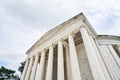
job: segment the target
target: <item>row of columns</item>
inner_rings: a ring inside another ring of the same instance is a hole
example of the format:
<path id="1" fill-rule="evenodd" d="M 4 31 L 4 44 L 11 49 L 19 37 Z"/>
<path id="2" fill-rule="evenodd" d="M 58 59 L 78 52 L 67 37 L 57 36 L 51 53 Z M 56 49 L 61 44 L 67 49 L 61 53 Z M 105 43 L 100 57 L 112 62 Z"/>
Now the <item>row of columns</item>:
<path id="1" fill-rule="evenodd" d="M 94 41 L 92 37 L 90 37 L 88 33 L 86 28 L 85 27 L 81 27 L 80 30 L 85 48 L 88 59 L 91 69 L 93 76 L 95 80 L 105 80 L 105 77 L 101 67 L 97 58 L 96 53 L 93 46 L 94 45 Z M 71 66 L 72 80 L 81 80 L 81 75 L 80 71 L 79 64 L 77 57 L 77 53 L 76 51 L 74 39 L 72 35 L 70 34 L 68 35 L 69 47 L 70 63 L 72 64 Z M 39 54 L 35 56 L 35 60 L 33 65 L 33 57 L 32 57 L 26 61 L 26 63 L 22 76 L 21 80 L 35 80 L 36 71 L 39 58 Z M 57 75 L 57 80 L 65 80 L 64 67 L 64 63 L 63 48 L 63 44 L 61 40 L 59 40 L 58 43 L 58 66 L 57 70 L 58 68 Z M 48 80 L 52 80 L 53 66 L 53 46 L 51 45 L 49 49 L 48 63 L 47 65 L 46 78 L 44 79 Z M 44 69 L 45 63 L 45 52 L 44 49 L 41 55 L 41 57 L 40 64 L 38 70 L 38 74 L 37 79 L 39 80 L 43 80 Z M 92 44 L 91 42 L 92 40 Z M 71 77 L 70 75 L 69 77 Z"/>

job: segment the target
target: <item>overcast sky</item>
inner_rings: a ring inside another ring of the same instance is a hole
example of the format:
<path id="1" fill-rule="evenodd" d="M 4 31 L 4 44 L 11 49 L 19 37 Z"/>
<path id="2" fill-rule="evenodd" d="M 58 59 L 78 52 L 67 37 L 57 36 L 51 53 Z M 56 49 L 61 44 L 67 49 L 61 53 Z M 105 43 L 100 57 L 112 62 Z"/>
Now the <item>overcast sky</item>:
<path id="1" fill-rule="evenodd" d="M 120 36 L 120 0 L 0 0 L 0 66 L 5 66 L 8 68 L 14 69 L 17 70 L 19 65 L 20 65 L 20 62 L 24 61 L 26 57 L 25 52 L 41 37 L 44 33 L 53 28 L 61 23 L 78 14 L 82 11 L 98 34 L 107 34 Z"/>

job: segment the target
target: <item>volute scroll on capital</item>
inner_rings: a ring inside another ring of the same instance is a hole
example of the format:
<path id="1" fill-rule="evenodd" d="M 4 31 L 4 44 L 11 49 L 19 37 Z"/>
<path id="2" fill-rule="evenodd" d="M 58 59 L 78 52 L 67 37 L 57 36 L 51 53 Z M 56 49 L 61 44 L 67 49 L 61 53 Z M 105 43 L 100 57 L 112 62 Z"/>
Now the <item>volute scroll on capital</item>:
<path id="1" fill-rule="evenodd" d="M 70 35 L 74 37 L 76 35 L 72 32 L 68 34 L 68 38 L 69 36 Z"/>
<path id="2" fill-rule="evenodd" d="M 63 43 L 64 39 L 62 39 L 62 38 L 58 40 L 58 43 L 61 42 Z"/>
<path id="3" fill-rule="evenodd" d="M 93 36 L 92 32 L 91 32 L 85 24 L 83 24 L 80 26 L 80 30 L 82 28 L 87 29 L 85 30 L 89 33 L 88 34 Z"/>
<path id="4" fill-rule="evenodd" d="M 84 24 L 82 24 L 79 29 L 84 28 L 86 29 L 86 25 Z"/>

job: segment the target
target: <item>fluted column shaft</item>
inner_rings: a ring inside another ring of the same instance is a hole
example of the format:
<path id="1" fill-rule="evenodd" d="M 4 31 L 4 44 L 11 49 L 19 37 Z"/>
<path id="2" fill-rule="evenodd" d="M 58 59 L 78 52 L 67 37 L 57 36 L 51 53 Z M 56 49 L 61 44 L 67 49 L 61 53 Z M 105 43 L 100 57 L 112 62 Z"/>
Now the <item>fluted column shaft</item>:
<path id="1" fill-rule="evenodd" d="M 64 80 L 64 62 L 63 49 L 63 45 L 61 41 L 59 41 L 58 44 L 58 73 L 57 76 L 58 74 L 57 78 L 59 78 L 56 80 Z"/>
<path id="2" fill-rule="evenodd" d="M 25 80 L 29 80 L 32 69 L 33 60 L 33 56 L 32 58 L 31 56 L 29 65 L 26 75 Z"/>
<path id="3" fill-rule="evenodd" d="M 32 68 L 32 72 L 30 78 L 30 80 L 35 80 L 36 73 L 38 62 L 39 58 L 39 54 L 38 54 L 35 56 L 35 60 Z"/>
<path id="4" fill-rule="evenodd" d="M 106 80 L 103 72 L 97 57 L 96 54 L 95 49 L 94 51 L 94 47 L 91 41 L 92 40 L 94 39 L 90 39 L 89 35 L 85 27 L 81 27 L 80 31 L 83 39 L 83 41 L 85 48 L 88 59 L 91 69 L 91 70 L 93 74 L 94 79 L 97 80 Z"/>
<path id="5" fill-rule="evenodd" d="M 53 46 L 50 46 L 48 59 L 47 71 L 46 76 L 46 80 L 52 80 L 53 68 Z"/>
<path id="6" fill-rule="evenodd" d="M 25 78 L 26 73 L 28 68 L 29 60 L 28 58 L 27 61 L 26 61 L 24 69 L 22 75 L 21 80 L 24 80 Z"/>
<path id="7" fill-rule="evenodd" d="M 72 74 L 73 80 L 81 80 L 81 76 L 80 72 L 79 65 L 77 57 L 77 54 L 75 46 L 74 40 L 72 36 L 73 35 L 69 35 L 69 43 L 70 57 L 71 62 Z"/>
<path id="8" fill-rule="evenodd" d="M 38 77 L 37 75 L 38 78 L 36 79 L 41 80 L 43 80 L 44 69 L 45 63 L 45 51 L 43 51 L 41 55 L 40 63 L 39 68 Z"/>

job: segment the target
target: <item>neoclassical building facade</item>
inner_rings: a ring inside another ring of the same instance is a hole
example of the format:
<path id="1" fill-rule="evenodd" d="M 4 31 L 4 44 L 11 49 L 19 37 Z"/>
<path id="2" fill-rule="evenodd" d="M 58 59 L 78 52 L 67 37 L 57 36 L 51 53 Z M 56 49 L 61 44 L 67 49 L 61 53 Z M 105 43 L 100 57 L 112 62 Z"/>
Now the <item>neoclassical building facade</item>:
<path id="1" fill-rule="evenodd" d="M 120 80 L 120 37 L 116 36 L 108 35 L 98 35 L 92 27 L 86 18 L 83 14 L 84 13 L 81 13 L 77 15 L 61 24 L 44 34 L 26 53 L 27 55 L 26 63 L 22 74 L 21 80 Z"/>

